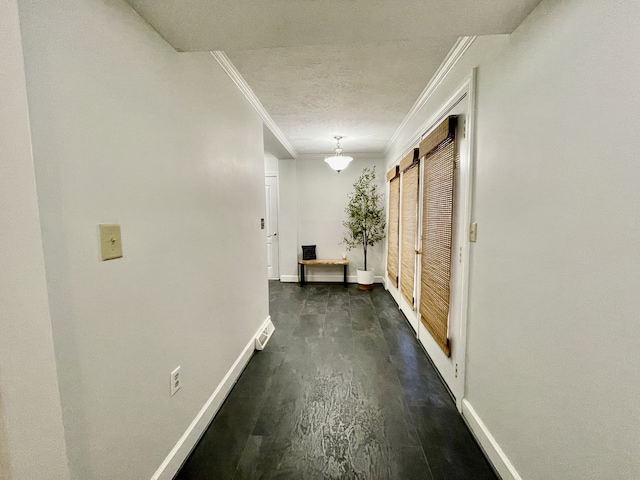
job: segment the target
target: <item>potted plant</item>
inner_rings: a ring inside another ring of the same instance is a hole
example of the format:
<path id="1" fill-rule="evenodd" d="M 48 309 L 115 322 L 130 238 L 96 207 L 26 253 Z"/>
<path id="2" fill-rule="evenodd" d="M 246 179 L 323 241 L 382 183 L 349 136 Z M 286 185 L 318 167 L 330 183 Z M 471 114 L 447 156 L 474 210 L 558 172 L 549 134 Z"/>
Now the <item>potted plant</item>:
<path id="1" fill-rule="evenodd" d="M 345 210 L 348 219 L 342 223 L 346 229 L 342 242 L 350 249 L 362 245 L 364 257 L 364 269 L 357 269 L 358 288 L 362 290 L 370 290 L 373 284 L 374 276 L 374 269 L 368 269 L 367 258 L 367 250 L 385 238 L 385 216 L 382 199 L 382 195 L 378 190 L 378 185 L 374 183 L 376 176 L 375 167 L 371 168 L 365 168 L 360 176 L 353 185 L 353 191 L 348 195 L 349 200 Z"/>

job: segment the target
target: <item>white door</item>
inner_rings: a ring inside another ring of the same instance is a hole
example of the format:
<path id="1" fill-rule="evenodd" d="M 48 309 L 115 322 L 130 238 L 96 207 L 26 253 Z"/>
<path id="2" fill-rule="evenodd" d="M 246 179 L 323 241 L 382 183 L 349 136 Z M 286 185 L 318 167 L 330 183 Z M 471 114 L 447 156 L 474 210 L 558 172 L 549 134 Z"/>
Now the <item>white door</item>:
<path id="1" fill-rule="evenodd" d="M 467 200 L 470 170 L 469 153 L 465 131 L 468 112 L 468 95 L 466 95 L 446 113 L 448 115 L 458 115 L 456 138 L 456 168 L 454 172 L 454 205 L 452 229 L 452 251 L 449 312 L 449 336 L 451 347 L 451 356 L 447 357 L 423 324 L 419 321 L 419 329 L 418 338 L 425 348 L 461 408 L 461 399 L 464 395 L 464 373 L 466 330 L 464 323 L 464 311 L 467 302 L 463 298 L 466 278 L 464 271 L 468 264 L 467 255 L 462 254 L 468 252 L 468 215 L 466 211 L 469 204 Z M 418 271 L 416 282 L 420 286 L 420 276 Z"/>
<path id="2" fill-rule="evenodd" d="M 266 204 L 266 214 L 265 225 L 267 236 L 267 249 L 268 279 L 279 279 L 279 273 L 278 220 L 278 205 L 277 180 L 277 176 L 265 176 L 265 182 Z"/>

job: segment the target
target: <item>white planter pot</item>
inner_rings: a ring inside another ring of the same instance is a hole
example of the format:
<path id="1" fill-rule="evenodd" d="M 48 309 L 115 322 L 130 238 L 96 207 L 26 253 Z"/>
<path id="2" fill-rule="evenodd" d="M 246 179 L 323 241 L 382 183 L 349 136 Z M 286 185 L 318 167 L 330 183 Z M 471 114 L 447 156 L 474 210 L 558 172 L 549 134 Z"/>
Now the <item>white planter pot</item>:
<path id="1" fill-rule="evenodd" d="M 357 278 L 358 288 L 362 290 L 371 290 L 374 282 L 374 270 L 363 270 L 357 269 Z"/>

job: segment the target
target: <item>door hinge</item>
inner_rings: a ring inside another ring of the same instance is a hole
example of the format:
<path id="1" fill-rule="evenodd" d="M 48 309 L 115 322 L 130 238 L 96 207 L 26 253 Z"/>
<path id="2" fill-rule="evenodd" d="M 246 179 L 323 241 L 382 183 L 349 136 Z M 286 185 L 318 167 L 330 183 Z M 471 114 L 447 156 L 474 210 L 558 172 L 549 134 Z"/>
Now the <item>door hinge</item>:
<path id="1" fill-rule="evenodd" d="M 459 247 L 459 263 L 462 263 L 462 247 Z"/>
<path id="2" fill-rule="evenodd" d="M 455 363 L 455 378 L 459 377 L 458 376 L 458 363 Z"/>
<path id="3" fill-rule="evenodd" d="M 463 122 L 463 138 L 466 138 L 466 119 L 464 119 Z"/>

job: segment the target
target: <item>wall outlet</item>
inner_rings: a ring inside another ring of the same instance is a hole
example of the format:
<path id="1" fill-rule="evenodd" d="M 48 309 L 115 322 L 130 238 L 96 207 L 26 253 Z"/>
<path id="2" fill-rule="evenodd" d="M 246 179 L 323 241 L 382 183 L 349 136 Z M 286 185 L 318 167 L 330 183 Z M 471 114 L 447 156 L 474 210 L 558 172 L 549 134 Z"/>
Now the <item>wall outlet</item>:
<path id="1" fill-rule="evenodd" d="M 181 387 L 180 365 L 177 368 L 172 371 L 170 375 L 171 375 L 170 394 L 172 397 Z"/>

